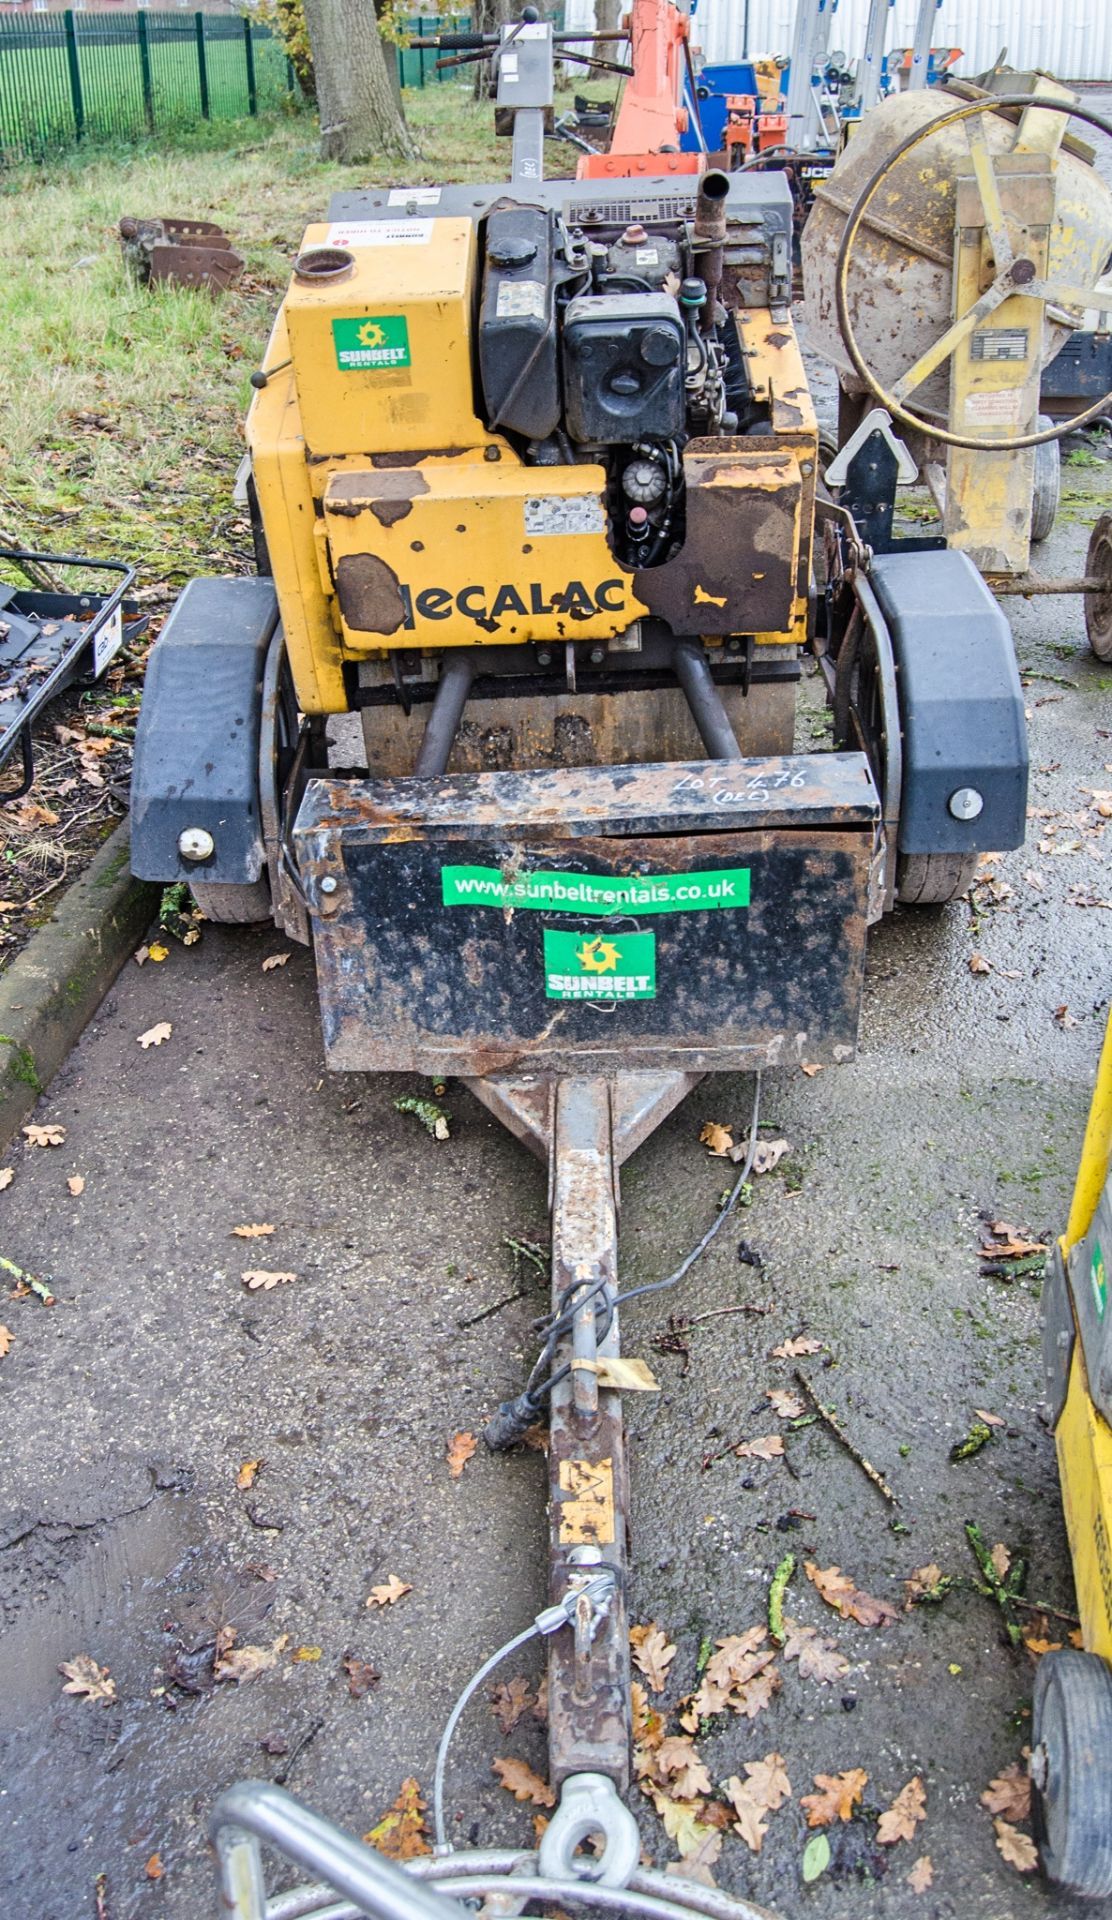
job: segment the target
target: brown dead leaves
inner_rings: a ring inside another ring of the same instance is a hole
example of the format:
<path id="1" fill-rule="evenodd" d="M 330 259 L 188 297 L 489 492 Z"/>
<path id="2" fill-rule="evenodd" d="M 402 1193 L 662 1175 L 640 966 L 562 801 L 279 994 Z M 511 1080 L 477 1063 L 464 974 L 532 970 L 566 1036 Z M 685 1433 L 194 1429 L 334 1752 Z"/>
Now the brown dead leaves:
<path id="1" fill-rule="evenodd" d="M 492 1763 L 492 1768 L 501 1785 L 520 1802 L 527 1803 L 539 1808 L 553 1808 L 556 1803 L 556 1795 L 550 1786 L 525 1762 L 515 1757 L 497 1757 Z"/>
<path id="2" fill-rule="evenodd" d="M 534 1701 L 527 1679 L 521 1676 L 515 1676 L 506 1683 L 490 1688 L 489 1693 L 492 1711 L 502 1733 L 509 1736 Z"/>
<path id="3" fill-rule="evenodd" d="M 99 1666 L 88 1654 L 78 1654 L 72 1661 L 60 1663 L 58 1671 L 67 1677 L 62 1692 L 106 1705 L 112 1703 L 116 1697 L 115 1681 L 111 1677 L 108 1668 Z"/>
<path id="4" fill-rule="evenodd" d="M 454 1435 L 448 1446 L 446 1456 L 450 1476 L 457 1479 L 461 1476 L 467 1463 L 476 1452 L 477 1442 L 475 1435 L 468 1431 L 460 1431 Z"/>
<path id="5" fill-rule="evenodd" d="M 137 1042 L 144 1051 L 152 1047 L 158 1047 L 171 1037 L 173 1029 L 170 1021 L 160 1021 L 137 1037 Z"/>
<path id="6" fill-rule="evenodd" d="M 259 1472 L 264 1464 L 264 1460 L 260 1458 L 243 1462 L 239 1468 L 236 1477 L 236 1487 L 240 1490 L 249 1490 L 254 1484 Z"/>
<path id="7" fill-rule="evenodd" d="M 233 1236 L 245 1239 L 252 1239 L 271 1235 L 275 1232 L 275 1228 L 272 1224 L 264 1223 L 250 1224 L 235 1225 L 231 1230 Z"/>
<path id="8" fill-rule="evenodd" d="M 1029 1819 L 1031 1807 L 1031 1786 L 1026 1767 L 1017 1762 L 1011 1764 L 992 1780 L 980 1797 L 982 1803 L 992 1814 L 1002 1816 L 1005 1821 L 1014 1822 Z"/>
<path id="9" fill-rule="evenodd" d="M 785 1359 L 790 1359 L 812 1355 L 824 1350 L 822 1342 L 806 1336 L 798 1336 L 785 1341 L 771 1350 L 770 1357 Z"/>
<path id="10" fill-rule="evenodd" d="M 342 1670 L 347 1675 L 349 1696 L 357 1700 L 365 1697 L 381 1677 L 380 1671 L 370 1663 L 348 1653 L 341 1661 Z"/>
<path id="11" fill-rule="evenodd" d="M 677 1651 L 676 1646 L 668 1641 L 666 1635 L 653 1623 L 630 1627 L 633 1663 L 645 1677 L 654 1692 L 663 1691 L 669 1668 Z"/>
<path id="12" fill-rule="evenodd" d="M 801 1796 L 800 1805 L 806 1810 L 808 1828 L 826 1827 L 837 1821 L 845 1822 L 851 1819 L 856 1805 L 860 1802 L 869 1775 L 858 1767 L 835 1775 L 819 1774 L 813 1776 L 815 1787 L 819 1790 L 814 1794 Z"/>
<path id="13" fill-rule="evenodd" d="M 757 1625 L 742 1634 L 719 1639 L 686 1712 L 681 1715 L 681 1725 L 693 1732 L 700 1720 L 728 1709 L 750 1720 L 766 1708 L 781 1685 L 780 1676 L 773 1666 L 777 1649 L 766 1645 L 768 1634 L 765 1625 Z"/>
<path id="14" fill-rule="evenodd" d="M 241 1279 L 244 1286 L 253 1291 L 269 1291 L 280 1285 L 293 1283 L 298 1277 L 297 1272 L 260 1269 L 252 1269 L 241 1272 Z"/>
<path id="15" fill-rule="evenodd" d="M 23 1127 L 22 1131 L 30 1146 L 37 1148 L 51 1148 L 60 1146 L 65 1142 L 66 1132 L 65 1127 L 57 1124 L 28 1124 Z"/>
<path id="16" fill-rule="evenodd" d="M 391 1574 L 385 1583 L 373 1586 L 364 1606 L 382 1608 L 396 1604 L 402 1597 L 412 1591 L 411 1584 L 404 1582 L 395 1574 Z"/>
<path id="17" fill-rule="evenodd" d="M 791 1787 L 782 1756 L 772 1751 L 759 1761 L 744 1763 L 745 1781 L 735 1775 L 724 1782 L 723 1789 L 736 1816 L 733 1829 L 753 1852 L 759 1853 L 768 1828 L 766 1815 L 777 1810 L 791 1795 Z"/>
<path id="18" fill-rule="evenodd" d="M 821 1635 L 815 1628 L 798 1623 L 784 1616 L 785 1638 L 782 1651 L 785 1662 L 796 1661 L 801 1678 L 814 1680 L 822 1684 L 831 1684 L 845 1676 L 850 1671 L 850 1664 L 837 1649 L 834 1642 Z"/>
<path id="19" fill-rule="evenodd" d="M 907 1876 L 907 1883 L 915 1893 L 920 1894 L 930 1889 L 933 1884 L 933 1867 L 930 1855 L 922 1855 L 914 1864 Z"/>
<path id="20" fill-rule="evenodd" d="M 421 1796 L 417 1779 L 410 1777 L 403 1781 L 399 1794 L 390 1810 L 362 1838 L 387 1858 L 402 1862 L 431 1853 L 432 1849 L 427 1838 L 427 1826 L 424 1816 L 428 1806 Z"/>
<path id="21" fill-rule="evenodd" d="M 74 1175 L 67 1178 L 66 1186 L 71 1196 L 78 1197 L 84 1192 L 86 1183 L 84 1177 L 79 1175 Z"/>
<path id="22" fill-rule="evenodd" d="M 289 950 L 266 957 L 261 963 L 261 971 L 268 972 L 284 967 L 288 962 L 291 956 Z"/>
<path id="23" fill-rule="evenodd" d="M 696 1749 L 692 1738 L 682 1735 L 672 1735 L 663 1739 L 655 1750 L 655 1770 L 657 1775 L 675 1799 L 688 1800 L 710 1794 L 712 1787 L 710 1776 Z"/>
<path id="24" fill-rule="evenodd" d="M 821 1570 L 814 1561 L 806 1561 L 804 1567 L 805 1573 L 825 1602 L 845 1618 L 851 1618 L 864 1626 L 879 1627 L 890 1624 L 898 1618 L 898 1611 L 891 1603 L 874 1597 L 857 1588 L 852 1580 L 842 1574 L 837 1565 Z"/>
<path id="25" fill-rule="evenodd" d="M 987 1261 L 1002 1259 L 1022 1258 L 1047 1251 L 1046 1243 L 1034 1241 L 1006 1221 L 993 1220 L 986 1223 L 981 1235 L 980 1259 Z"/>
<path id="26" fill-rule="evenodd" d="M 802 1417 L 806 1411 L 805 1404 L 799 1396 L 790 1390 L 774 1388 L 766 1390 L 766 1397 L 770 1402 L 773 1410 L 780 1418 L 789 1420 Z"/>
<path id="27" fill-rule="evenodd" d="M 913 1839 L 917 1826 L 926 1818 L 926 1796 L 921 1778 L 915 1775 L 896 1796 L 889 1808 L 881 1814 L 877 1832 L 878 1844 L 893 1845 L 902 1840 Z"/>
<path id="28" fill-rule="evenodd" d="M 782 1457 L 785 1452 L 783 1438 L 779 1435 L 757 1437 L 748 1441 L 741 1441 L 732 1449 L 737 1457 L 759 1459 L 767 1462 Z"/>
<path id="29" fill-rule="evenodd" d="M 283 1634 L 268 1647 L 252 1644 L 236 1645 L 236 1629 L 225 1626 L 218 1632 L 213 1667 L 213 1677 L 219 1681 L 231 1682 L 240 1685 L 275 1667 L 279 1656 L 288 1643 L 288 1636 Z"/>
<path id="30" fill-rule="evenodd" d="M 11 1349 L 14 1341 L 14 1336 L 6 1325 L 0 1324 L 0 1357 L 5 1357 Z"/>
<path id="31" fill-rule="evenodd" d="M 996 1839 L 996 1845 L 1004 1860 L 1022 1873 L 1034 1872 L 1038 1863 L 1037 1851 L 1032 1839 L 1001 1818 L 996 1818 L 993 1823 Z"/>

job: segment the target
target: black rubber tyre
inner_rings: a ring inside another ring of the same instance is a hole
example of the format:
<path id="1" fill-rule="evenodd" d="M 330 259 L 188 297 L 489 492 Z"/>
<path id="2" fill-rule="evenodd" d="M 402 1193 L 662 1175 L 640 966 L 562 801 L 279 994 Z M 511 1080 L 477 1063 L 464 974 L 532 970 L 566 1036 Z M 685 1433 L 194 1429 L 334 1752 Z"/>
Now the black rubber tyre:
<path id="1" fill-rule="evenodd" d="M 207 920 L 216 924 L 243 925 L 269 922 L 273 916 L 269 880 L 262 878 L 254 883 L 242 884 L 197 881 L 189 886 L 194 898 Z"/>
<path id="2" fill-rule="evenodd" d="M 1042 1866 L 1048 1880 L 1071 1893 L 1098 1900 L 1112 1894 L 1112 1671 L 1098 1656 L 1073 1649 L 1044 1654 L 1035 1678 L 1031 1760 L 1033 1815 Z"/>
<path id="3" fill-rule="evenodd" d="M 1085 574 L 1100 579 L 1104 584 L 1102 590 L 1086 593 L 1084 597 L 1084 611 L 1087 636 L 1091 650 L 1097 658 L 1104 662 L 1112 661 L 1112 513 L 1105 513 L 1098 518 L 1091 535 L 1086 557 Z"/>
<path id="4" fill-rule="evenodd" d="M 1034 476 L 1030 538 L 1033 544 L 1042 543 L 1051 532 L 1059 506 L 1061 466 L 1060 442 L 1054 441 L 1039 445 L 1034 451 Z M 1038 415 L 1038 428 L 1041 432 L 1055 424 L 1047 416 Z"/>
<path id="5" fill-rule="evenodd" d="M 902 905 L 934 907 L 948 904 L 964 894 L 972 882 L 979 856 L 975 853 L 966 855 L 958 854 L 936 853 L 921 855 L 900 855 L 897 860 L 896 883 L 897 902 Z"/>

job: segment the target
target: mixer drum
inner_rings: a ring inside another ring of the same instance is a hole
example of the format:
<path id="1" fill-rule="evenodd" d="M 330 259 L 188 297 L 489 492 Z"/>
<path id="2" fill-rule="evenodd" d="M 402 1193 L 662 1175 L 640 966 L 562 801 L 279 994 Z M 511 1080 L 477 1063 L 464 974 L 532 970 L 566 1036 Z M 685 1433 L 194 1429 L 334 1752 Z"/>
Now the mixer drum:
<path id="1" fill-rule="evenodd" d="M 955 123 L 898 162 L 873 197 L 852 249 L 849 277 L 850 310 L 861 354 L 881 383 L 889 388 L 946 329 L 952 320 L 955 177 L 973 172 L 964 127 Z M 835 269 L 843 232 L 859 193 L 883 162 L 909 135 L 977 93 L 963 87 L 961 95 L 931 90 L 895 95 L 866 114 L 828 178 L 818 184 L 802 240 L 806 342 L 836 367 L 844 393 L 861 397 L 867 390 L 844 350 L 835 302 Z M 1048 279 L 1091 287 L 1106 265 L 1112 226 L 1112 194 L 1087 161 L 1061 147 L 1053 161 L 1053 139 L 1065 120 L 1059 115 L 1038 116 L 1055 169 L 1055 215 L 1050 242 Z M 949 361 L 909 397 L 912 408 L 946 424 L 949 389 Z M 1016 140 L 1016 116 L 988 113 L 980 118 L 990 155 L 1008 151 Z M 1046 319 L 1043 364 L 1052 360 L 1074 328 L 1068 319 Z"/>

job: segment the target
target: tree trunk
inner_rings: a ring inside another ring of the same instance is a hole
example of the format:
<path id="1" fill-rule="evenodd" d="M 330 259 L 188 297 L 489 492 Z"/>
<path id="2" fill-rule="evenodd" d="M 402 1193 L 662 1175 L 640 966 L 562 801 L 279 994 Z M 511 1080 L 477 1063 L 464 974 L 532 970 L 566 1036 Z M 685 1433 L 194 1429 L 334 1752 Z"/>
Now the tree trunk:
<path id="1" fill-rule="evenodd" d="M 599 33 L 617 31 L 621 9 L 620 0 L 595 0 L 595 26 Z M 618 43 L 612 42 L 594 42 L 592 51 L 596 59 L 605 59 L 613 61 L 617 57 Z M 588 73 L 597 73 L 600 69 L 592 68 Z"/>
<path id="2" fill-rule="evenodd" d="M 394 59 L 394 50 L 382 42 L 371 0 L 305 0 L 305 14 L 313 59 L 321 128 L 321 157 L 349 163 L 387 156 L 411 160 L 416 152 L 390 80 L 387 61 Z"/>

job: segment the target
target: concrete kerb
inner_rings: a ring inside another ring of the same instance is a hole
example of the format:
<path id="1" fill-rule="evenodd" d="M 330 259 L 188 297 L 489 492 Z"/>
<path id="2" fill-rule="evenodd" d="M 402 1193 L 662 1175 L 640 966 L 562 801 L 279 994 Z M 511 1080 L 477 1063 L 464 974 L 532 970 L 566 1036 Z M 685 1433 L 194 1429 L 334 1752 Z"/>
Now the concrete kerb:
<path id="1" fill-rule="evenodd" d="M 130 953 L 135 949 L 158 908 L 160 887 L 132 878 L 129 861 L 129 827 L 126 819 L 112 834 L 82 875 L 64 892 L 53 913 L 0 978 L 0 1152 L 7 1145 L 69 1053 Z"/>

